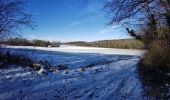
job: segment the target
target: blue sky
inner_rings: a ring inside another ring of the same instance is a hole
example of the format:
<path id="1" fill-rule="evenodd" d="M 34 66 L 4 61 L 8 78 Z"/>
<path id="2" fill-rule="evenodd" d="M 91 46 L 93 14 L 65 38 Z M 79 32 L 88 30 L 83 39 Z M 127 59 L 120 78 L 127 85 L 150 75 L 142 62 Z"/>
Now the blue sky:
<path id="1" fill-rule="evenodd" d="M 86 0 L 32 0 L 28 3 L 26 11 L 29 12 L 33 15 L 33 19 L 36 23 L 39 26 L 34 29 L 36 30 L 24 30 L 24 37 L 28 38 L 29 39 L 40 39 L 54 41 L 60 41 L 64 42 L 71 41 L 93 41 L 97 40 L 114 39 L 125 38 L 129 38 L 125 30 L 118 25 L 107 26 L 106 24 L 110 21 L 109 20 L 106 16 L 107 15 L 103 9 L 103 7 L 105 0 L 88 0 L 88 2 L 83 2 Z"/>

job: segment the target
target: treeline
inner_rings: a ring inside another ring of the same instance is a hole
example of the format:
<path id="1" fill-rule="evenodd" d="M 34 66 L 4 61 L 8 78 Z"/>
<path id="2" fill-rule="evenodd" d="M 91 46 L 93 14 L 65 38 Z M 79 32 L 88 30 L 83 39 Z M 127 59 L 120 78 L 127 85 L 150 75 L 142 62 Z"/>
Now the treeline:
<path id="1" fill-rule="evenodd" d="M 105 40 L 90 42 L 79 41 L 75 42 L 68 42 L 64 44 L 67 44 L 80 46 L 84 46 L 97 47 L 112 48 L 116 48 L 129 49 L 144 49 L 144 46 L 142 42 L 134 39 L 121 39 L 117 40 Z"/>
<path id="2" fill-rule="evenodd" d="M 3 44 L 15 46 L 32 46 L 47 47 L 59 47 L 60 43 L 61 42 L 53 42 L 42 40 L 34 39 L 36 40 L 28 40 L 24 38 L 10 38 L 10 39 L 2 41 L 0 41 L 0 44 Z"/>

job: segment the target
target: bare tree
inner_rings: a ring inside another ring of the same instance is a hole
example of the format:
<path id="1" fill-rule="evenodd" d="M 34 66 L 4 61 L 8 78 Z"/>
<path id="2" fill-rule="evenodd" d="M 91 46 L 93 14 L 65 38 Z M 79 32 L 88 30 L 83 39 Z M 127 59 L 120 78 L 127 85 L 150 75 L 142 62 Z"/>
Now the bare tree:
<path id="1" fill-rule="evenodd" d="M 143 40 L 142 39 L 146 36 L 143 36 L 147 34 L 148 36 L 152 35 L 152 38 L 150 36 L 150 39 L 152 39 L 156 37 L 158 34 L 158 30 L 162 29 L 163 28 L 169 31 L 163 33 L 169 34 L 170 26 L 170 0 L 112 0 L 108 2 L 107 2 L 105 6 L 105 8 L 108 12 L 111 17 L 110 25 L 111 24 L 116 23 L 120 23 L 124 26 L 125 26 L 129 34 L 137 39 Z"/>
<path id="2" fill-rule="evenodd" d="M 32 16 L 29 14 L 24 12 L 24 5 L 27 3 L 23 0 L 0 0 L 0 39 L 5 38 L 10 35 L 13 35 L 18 33 L 20 28 L 25 26 L 30 28 L 34 28 L 34 25 L 32 20 Z"/>

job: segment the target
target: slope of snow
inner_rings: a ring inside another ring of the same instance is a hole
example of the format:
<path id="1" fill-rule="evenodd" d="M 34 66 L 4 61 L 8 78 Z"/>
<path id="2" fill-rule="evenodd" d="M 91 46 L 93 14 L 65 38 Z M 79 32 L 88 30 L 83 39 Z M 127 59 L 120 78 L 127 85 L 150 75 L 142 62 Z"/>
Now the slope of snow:
<path id="1" fill-rule="evenodd" d="M 0 100 L 22 99 L 25 100 L 40 100 L 44 99 L 51 100 L 95 100 L 142 100 L 141 88 L 140 83 L 136 77 L 136 65 L 139 60 L 139 56 L 131 55 L 132 56 L 126 55 L 121 54 L 127 54 L 123 51 L 118 51 L 120 55 L 116 55 L 112 50 L 114 49 L 96 48 L 72 47 L 68 47 L 52 48 L 36 48 L 36 50 L 32 50 L 32 47 L 22 47 L 22 49 L 18 49 L 18 47 L 10 47 L 10 52 L 15 54 L 19 53 L 20 54 L 22 53 L 34 59 L 39 60 L 47 60 L 53 64 L 64 64 L 68 65 L 69 69 L 60 71 L 52 72 L 48 72 L 48 74 L 39 74 L 43 69 L 37 72 L 31 69 L 22 66 L 10 65 L 8 68 L 0 69 Z M 78 50 L 72 54 L 71 50 Z M 0 49 L 4 52 L 8 49 Z M 94 66 L 86 67 L 89 65 L 93 65 Z M 106 54 L 108 50 L 109 54 Z M 108 61 L 110 63 L 104 63 Z M 131 50 L 127 52 L 132 52 Z M 83 51 L 81 53 L 78 51 Z M 69 52 L 65 51 L 68 50 Z"/>
<path id="2" fill-rule="evenodd" d="M 10 53 L 17 55 L 17 54 L 20 55 L 20 54 L 23 55 L 30 57 L 32 59 L 36 60 L 47 61 L 51 63 L 49 64 L 58 65 L 63 64 L 72 69 L 73 68 L 78 67 L 82 67 L 89 66 L 93 64 L 94 65 L 99 64 L 103 64 L 107 62 L 117 61 L 119 59 L 128 59 L 134 56 L 130 55 L 120 55 L 120 52 L 119 55 L 111 54 L 93 53 L 88 53 L 91 52 L 91 49 L 87 50 L 89 52 L 83 53 L 76 53 L 56 51 L 50 51 L 39 49 L 41 50 L 35 49 L 37 50 L 32 49 L 28 49 L 22 48 L 23 49 L 17 48 L 3 48 L 1 49 L 5 54 L 5 52 L 10 51 Z M 79 50 L 78 48 L 75 49 Z M 107 51 L 108 50 L 104 51 L 107 52 Z M 47 47 L 46 49 L 48 49 Z M 49 49 L 51 49 L 50 47 Z M 53 47 L 52 49 L 54 49 Z M 93 52 L 93 49 L 92 50 Z"/>
<path id="3" fill-rule="evenodd" d="M 1 100 L 8 99 L 13 99 L 13 98 L 29 100 L 27 99 L 34 99 L 38 100 L 43 99 L 47 99 L 72 100 L 76 99 L 85 100 L 93 99 L 98 100 L 114 100 L 112 99 L 120 100 L 125 98 L 131 100 L 142 99 L 140 92 L 141 94 L 140 84 L 136 78 L 135 75 L 135 68 L 136 63 L 138 60 L 138 58 L 131 58 L 133 59 L 125 60 L 119 60 L 121 61 L 111 63 L 107 65 L 100 65 L 93 67 L 95 68 L 90 68 L 84 71 L 77 69 L 72 70 L 68 70 L 67 73 L 63 72 L 50 73 L 47 75 L 42 76 L 35 73 L 29 69 L 26 69 L 22 67 L 17 68 L 2 69 L 0 72 L 0 81 L 1 79 L 0 86 L 0 98 Z"/>

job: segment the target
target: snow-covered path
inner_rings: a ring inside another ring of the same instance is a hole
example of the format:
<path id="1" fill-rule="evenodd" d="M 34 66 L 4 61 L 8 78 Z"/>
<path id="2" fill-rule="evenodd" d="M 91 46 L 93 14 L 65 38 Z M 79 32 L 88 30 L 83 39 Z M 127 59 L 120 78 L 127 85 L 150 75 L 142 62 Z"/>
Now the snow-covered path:
<path id="1" fill-rule="evenodd" d="M 88 59 L 92 60 L 89 64 L 94 61 L 99 62 L 103 60 L 107 60 L 112 58 L 112 62 L 108 64 L 100 64 L 90 67 L 78 67 L 70 68 L 67 70 L 55 72 L 49 72 L 48 75 L 40 75 L 35 72 L 29 68 L 25 68 L 16 66 L 11 66 L 11 68 L 3 69 L 0 70 L 0 99 L 2 100 L 6 99 L 10 100 L 13 99 L 36 100 L 46 99 L 49 100 L 87 100 L 91 99 L 98 100 L 120 100 L 124 99 L 133 100 L 138 100 L 142 99 L 140 83 L 136 77 L 135 69 L 136 71 L 136 65 L 139 61 L 139 57 L 135 56 L 129 56 L 113 55 L 107 56 L 109 55 L 93 54 L 84 54 L 86 55 L 79 54 L 81 59 L 76 59 L 78 57 L 76 53 L 69 56 L 73 57 L 69 60 L 74 60 L 74 57 L 77 61 L 81 60 L 80 63 L 73 63 L 74 67 L 75 66 L 82 63 L 87 63 Z M 67 53 L 63 53 L 59 55 L 70 55 Z M 40 55 L 42 54 L 38 52 L 36 56 Z M 93 60 L 100 58 L 100 61 Z M 55 56 L 52 57 L 57 57 L 58 52 Z M 62 58 L 66 56 L 58 56 Z M 82 66 L 86 64 L 82 64 Z"/>

